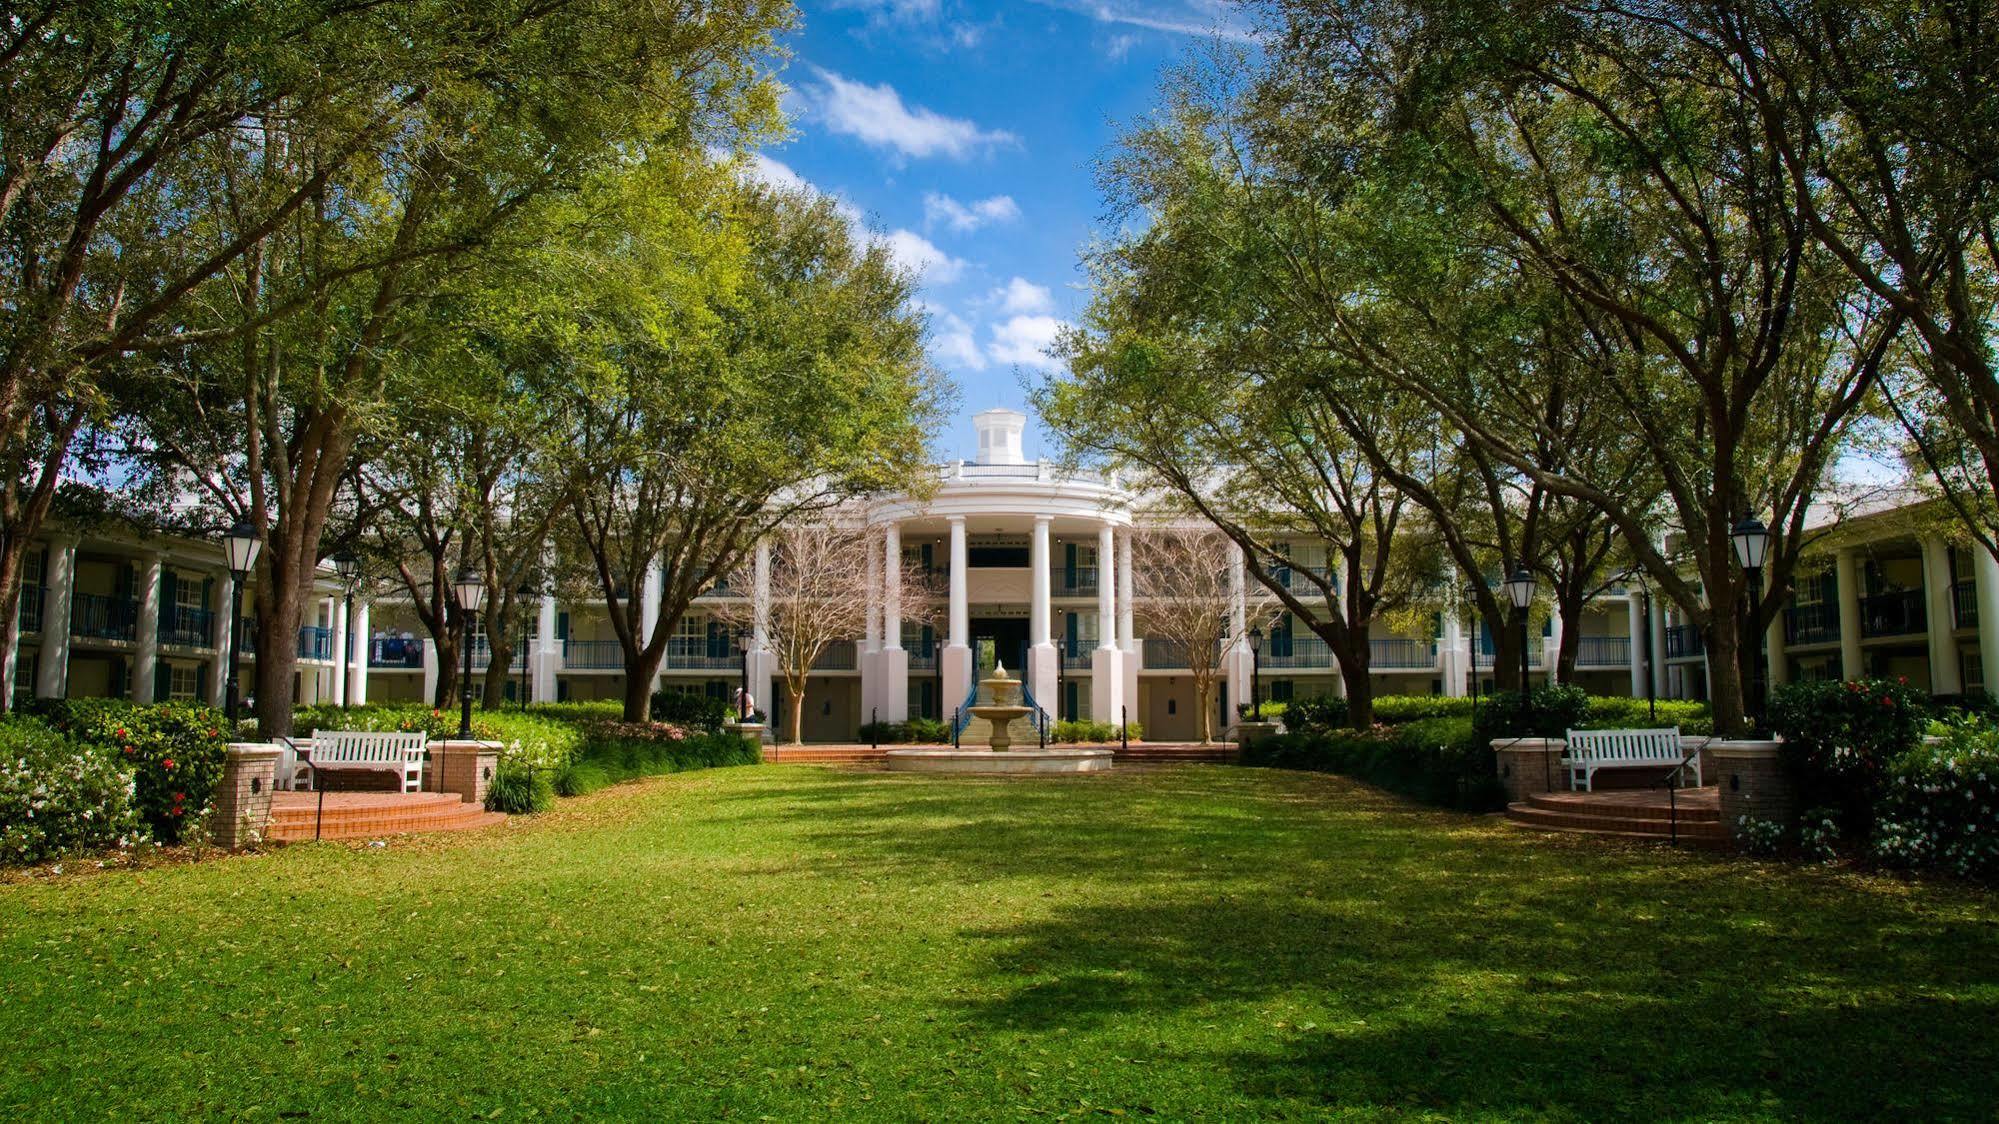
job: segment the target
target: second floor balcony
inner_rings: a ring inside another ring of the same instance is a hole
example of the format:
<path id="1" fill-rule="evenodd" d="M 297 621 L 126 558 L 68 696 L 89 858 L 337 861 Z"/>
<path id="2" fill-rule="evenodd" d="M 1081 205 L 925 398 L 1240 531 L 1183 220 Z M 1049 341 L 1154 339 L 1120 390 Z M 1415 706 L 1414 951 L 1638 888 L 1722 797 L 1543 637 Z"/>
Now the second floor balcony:
<path id="1" fill-rule="evenodd" d="M 622 647 L 617 640 L 588 640 L 566 639 L 563 646 L 565 668 L 576 670 L 622 670 L 625 665 Z"/>
<path id="2" fill-rule="evenodd" d="M 1376 638 L 1369 641 L 1369 660 L 1371 668 L 1382 670 L 1430 670 L 1437 666 L 1436 644 L 1432 641 L 1402 638 Z M 1326 666 L 1332 666 L 1330 660 Z"/>
<path id="3" fill-rule="evenodd" d="M 1963 580 L 1952 583 L 1952 599 L 1954 615 L 1954 627 L 1960 629 L 1976 628 L 1978 624 L 1978 610 L 1976 584 L 1975 580 Z"/>
<path id="4" fill-rule="evenodd" d="M 158 638 L 161 643 L 181 647 L 207 649 L 213 647 L 214 614 L 209 610 L 177 605 L 163 609 L 159 621 Z"/>
<path id="5" fill-rule="evenodd" d="M 17 613 L 17 631 L 23 634 L 33 634 L 41 632 L 43 625 L 44 609 L 47 591 L 45 587 L 37 585 L 25 587 L 21 590 Z"/>
<path id="6" fill-rule="evenodd" d="M 1876 638 L 1917 634 L 1926 631 L 1926 618 L 1923 592 L 1919 589 L 1876 594 L 1860 599 L 1861 636 L 1865 638 Z"/>
<path id="7" fill-rule="evenodd" d="M 1055 596 L 1092 596 L 1098 592 L 1098 569 L 1095 565 L 1055 566 L 1051 572 L 1051 593 Z"/>
<path id="8" fill-rule="evenodd" d="M 138 604 L 134 598 L 79 592 L 72 593 L 70 629 L 72 637 L 117 642 L 131 642 L 135 639 Z"/>
<path id="9" fill-rule="evenodd" d="M 1578 638 L 1576 657 L 1576 665 L 1587 667 L 1628 667 L 1631 662 L 1631 639 L 1624 636 L 1592 636 L 1586 635 Z"/>
<path id="10" fill-rule="evenodd" d="M 1797 645 L 1836 643 L 1840 638 L 1837 604 L 1826 602 L 1794 604 L 1785 612 L 1785 632 L 1787 643 Z"/>
<path id="11" fill-rule="evenodd" d="M 369 666 L 376 668 L 409 670 L 422 668 L 424 647 L 423 642 L 415 638 L 385 637 L 372 638 L 369 644 Z"/>
<path id="12" fill-rule="evenodd" d="M 1667 659 L 1691 658 L 1703 655 L 1705 650 L 1704 640 L 1697 627 L 1690 625 L 1672 625 L 1664 630 L 1664 650 Z"/>
<path id="13" fill-rule="evenodd" d="M 335 649 L 332 629 L 319 626 L 303 626 L 298 631 L 296 653 L 299 659 L 323 661 L 332 661 Z M 246 618 L 243 623 L 242 642 L 244 655 L 255 655 L 258 650 L 258 631 L 256 618 Z"/>
<path id="14" fill-rule="evenodd" d="M 857 648 L 852 640 L 834 642 L 828 645 L 814 661 L 812 666 L 814 670 L 829 671 L 848 671 L 857 669 Z"/>

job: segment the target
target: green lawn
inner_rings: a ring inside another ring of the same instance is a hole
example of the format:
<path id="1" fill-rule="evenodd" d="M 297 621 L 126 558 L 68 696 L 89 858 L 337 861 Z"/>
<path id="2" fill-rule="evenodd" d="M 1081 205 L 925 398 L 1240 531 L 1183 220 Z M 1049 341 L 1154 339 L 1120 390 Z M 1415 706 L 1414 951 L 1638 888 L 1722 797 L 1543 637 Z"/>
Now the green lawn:
<path id="1" fill-rule="evenodd" d="M 1999 1088 L 1999 898 L 1971 890 L 1520 833 L 1496 821 L 1415 809 L 1336 777 L 1200 766 L 1124 772 L 1107 777 L 996 781 L 765 766 L 676 775 L 564 802 L 554 814 L 474 835 L 396 841 L 383 850 L 324 844 L 189 865 L 0 885 L 0 1117 L 254 1117 L 1000 1118 L 1094 1114 L 1220 1119 L 1348 1115 L 1591 1119 L 1922 1115 L 1990 1118 Z"/>

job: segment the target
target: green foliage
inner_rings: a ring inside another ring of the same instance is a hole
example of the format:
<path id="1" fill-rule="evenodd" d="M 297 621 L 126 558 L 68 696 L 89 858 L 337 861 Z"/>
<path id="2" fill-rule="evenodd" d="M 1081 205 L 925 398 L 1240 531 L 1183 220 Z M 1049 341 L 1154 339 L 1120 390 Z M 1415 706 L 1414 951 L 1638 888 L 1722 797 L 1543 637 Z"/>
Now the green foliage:
<path id="1" fill-rule="evenodd" d="M 132 768 L 105 746 L 74 741 L 36 719 L 0 719 L 0 864 L 30 864 L 75 853 L 127 845 L 140 837 L 140 822 L 133 804 Z"/>
<path id="2" fill-rule="evenodd" d="M 178 701 L 144 706 L 116 699 L 43 700 L 36 709 L 52 727 L 79 742 L 105 748 L 134 771 L 134 807 L 157 841 L 171 845 L 205 818 L 227 757 L 226 719 L 220 710 Z"/>
<path id="3" fill-rule="evenodd" d="M 1477 712 L 1476 727 L 1479 737 L 1488 741 L 1495 738 L 1518 737 L 1561 738 L 1571 729 L 1580 728 L 1589 716 L 1591 701 L 1586 692 L 1574 685 L 1559 684 L 1536 686 L 1524 696 L 1518 692 L 1497 693 L 1482 700 Z"/>
<path id="4" fill-rule="evenodd" d="M 1921 695 L 1902 681 L 1869 680 L 1792 683 L 1773 691 L 1768 709 L 1771 725 L 1784 741 L 1783 755 L 1798 784 L 1801 805 L 1837 808 L 1842 828 L 1850 838 L 1861 839 L 1870 835 L 1876 807 L 1885 791 L 1890 763 L 1917 746 L 1927 721 L 1927 708 Z"/>
<path id="5" fill-rule="evenodd" d="M 1436 718 L 1470 718 L 1474 711 L 1473 699 L 1466 697 L 1456 697 L 1444 695 L 1405 695 L 1377 697 L 1373 703 L 1374 716 L 1377 722 L 1388 725 L 1397 725 L 1418 720 Z M 1335 706 L 1326 708 L 1344 720 L 1344 700 L 1330 699 Z"/>
<path id="6" fill-rule="evenodd" d="M 1619 696 L 1593 696 L 1589 698 L 1586 714 L 1575 729 L 1628 729 L 1678 727 L 1683 735 L 1706 735 L 1715 732 L 1712 710 L 1707 703 L 1690 700 L 1657 700 L 1649 706 L 1644 699 Z"/>
<path id="7" fill-rule="evenodd" d="M 952 731 L 948 722 L 920 717 L 897 723 L 879 722 L 861 724 L 858 733 L 859 740 L 871 744 L 914 744 L 933 745 L 949 743 Z"/>
<path id="8" fill-rule="evenodd" d="M 688 734 L 676 726 L 626 723 L 608 723 L 587 725 L 585 743 L 575 760 L 553 774 L 554 790 L 563 795 L 582 795 L 614 783 L 645 777 L 704 768 L 757 764 L 762 760 L 761 746 L 751 739 L 726 733 Z"/>
<path id="9" fill-rule="evenodd" d="M 1888 781 L 1879 804 L 1871 851 L 1879 860 L 1895 865 L 1939 868 L 1963 877 L 1988 881 L 1999 880 L 1999 725 L 1962 717 L 1948 723 L 1933 744 L 1920 741 L 1890 762 Z"/>
<path id="10" fill-rule="evenodd" d="M 488 788 L 485 804 L 486 810 L 514 815 L 539 814 L 553 807 L 556 791 L 550 771 L 536 768 L 520 760 L 503 759 Z"/>
<path id="11" fill-rule="evenodd" d="M 473 738 L 502 743 L 508 756 L 540 769 L 553 770 L 565 766 L 581 747 L 585 737 L 579 724 L 602 716 L 604 708 L 593 704 L 548 704 L 523 711 L 503 708 L 473 710 Z M 433 741 L 455 737 L 459 728 L 460 713 L 411 703 L 345 708 L 329 705 L 296 708 L 293 728 L 302 736 L 317 730 L 351 730 L 423 732 Z"/>
<path id="12" fill-rule="evenodd" d="M 708 733 L 718 732 L 723 724 L 734 716 L 727 699 L 710 697 L 704 694 L 673 690 L 660 690 L 652 695 L 649 709 L 650 719 Z"/>
<path id="13" fill-rule="evenodd" d="M 1120 741 L 1119 724 L 1092 720 L 1065 720 L 1051 724 L 1050 741 L 1058 743 L 1110 743 Z M 1143 729 L 1140 723 L 1130 723 L 1126 737 L 1133 741 L 1143 740 Z"/>
<path id="14" fill-rule="evenodd" d="M 1290 700 L 1282 718 L 1288 730 L 1295 733 L 1324 733 L 1344 726 L 1347 719 L 1347 708 L 1345 699 L 1329 695 Z M 1377 717 L 1383 721 L 1394 721 L 1382 715 L 1382 703 L 1395 703 L 1394 699 L 1376 699 Z M 1391 704 L 1390 713 L 1396 709 Z"/>
<path id="15" fill-rule="evenodd" d="M 1493 811 L 1503 806 L 1505 796 L 1498 779 L 1495 755 L 1487 741 L 1475 734 L 1469 719 L 1445 717 L 1413 720 L 1398 726 L 1379 726 L 1363 731 L 1339 729 L 1306 733 L 1289 733 L 1250 744 L 1242 754 L 1241 763 L 1245 765 L 1341 773 L 1432 805 L 1472 811 Z"/>

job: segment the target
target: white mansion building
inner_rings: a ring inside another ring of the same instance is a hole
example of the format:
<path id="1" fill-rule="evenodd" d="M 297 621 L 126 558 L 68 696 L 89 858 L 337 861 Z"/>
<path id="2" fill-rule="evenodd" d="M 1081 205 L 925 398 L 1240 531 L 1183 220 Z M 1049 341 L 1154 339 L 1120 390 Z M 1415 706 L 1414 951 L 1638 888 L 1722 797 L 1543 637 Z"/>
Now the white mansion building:
<path id="1" fill-rule="evenodd" d="M 1184 657 L 1134 630 L 1132 540 L 1136 498 L 1113 478 L 1063 472 L 1022 455 L 1023 414 L 995 409 L 976 415 L 978 458 L 941 465 L 938 486 L 922 499 L 883 497 L 859 511 L 877 548 L 878 573 L 919 566 L 947 590 L 937 626 L 882 627 L 905 614 L 878 593 L 867 634 L 826 652 L 807 687 L 806 739 L 849 740 L 869 719 L 949 718 L 966 697 L 975 669 L 997 658 L 1020 674 L 1034 701 L 1055 717 L 1140 722 L 1155 741 L 1195 736 L 1194 692 Z M 20 638 L 3 656 L 17 695 L 223 699 L 221 660 L 233 598 L 219 543 L 105 530 L 77 535 L 57 529 L 31 554 L 19 612 Z M 1840 524 L 1818 567 L 1806 567 L 1791 608 L 1770 631 L 1770 680 L 1900 674 L 1936 693 L 1999 692 L 1999 568 L 1985 552 L 1953 547 L 1888 509 Z M 298 643 L 300 702 L 412 701 L 430 698 L 440 675 L 449 676 L 406 603 L 382 597 L 348 606 L 340 582 L 329 566 Z M 1615 589 L 1598 598 L 1584 615 L 1574 681 L 1595 693 L 1698 697 L 1706 690 L 1701 639 L 1668 608 L 1634 590 Z M 516 691 L 535 701 L 622 697 L 623 662 L 601 605 L 543 597 L 513 663 Z M 1376 694 L 1464 693 L 1491 675 L 1491 640 L 1467 621 L 1443 612 L 1419 635 L 1378 628 L 1369 653 Z M 727 696 L 740 681 L 742 659 L 714 605 L 750 593 L 721 586 L 703 595 L 675 629 L 660 676 L 661 686 Z M 1340 692 L 1342 684 L 1327 644 L 1285 615 L 1271 629 L 1259 658 L 1264 697 L 1276 700 Z M 1227 686 L 1215 704 L 1223 717 L 1250 698 L 1252 655 L 1242 644 L 1225 659 Z M 769 653 L 752 651 L 749 688 L 761 707 L 779 715 Z M 1551 620 L 1531 658 L 1538 675 L 1554 664 L 1561 624 Z M 1324 544 L 1292 543 L 1293 569 L 1326 567 Z M 474 637 L 475 667 L 487 664 L 485 637 Z M 246 694 L 254 651 L 244 652 Z"/>

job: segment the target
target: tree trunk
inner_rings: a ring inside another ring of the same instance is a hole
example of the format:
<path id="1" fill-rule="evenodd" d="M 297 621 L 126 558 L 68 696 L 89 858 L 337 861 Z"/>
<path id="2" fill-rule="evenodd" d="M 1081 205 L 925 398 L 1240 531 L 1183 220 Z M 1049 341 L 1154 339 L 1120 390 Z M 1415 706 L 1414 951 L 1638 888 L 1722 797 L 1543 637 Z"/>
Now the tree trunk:
<path id="1" fill-rule="evenodd" d="M 505 704 L 504 694 L 511 670 L 511 644 L 504 649 L 489 644 L 489 662 L 483 673 L 480 705 L 483 710 L 500 710 Z"/>
<path id="2" fill-rule="evenodd" d="M 1582 617 L 1585 605 L 1584 599 L 1579 593 L 1572 598 L 1562 598 L 1557 605 L 1562 627 L 1556 666 L 1558 680 L 1563 683 L 1570 683 L 1574 681 L 1580 646 Z"/>
<path id="3" fill-rule="evenodd" d="M 432 703 L 434 709 L 445 710 L 457 706 L 462 674 L 460 632 L 454 628 L 448 626 L 434 638 L 437 654 L 439 673 Z"/>
<path id="4" fill-rule="evenodd" d="M 1740 661 L 1742 651 L 1741 634 L 1742 624 L 1733 612 L 1724 613 L 1722 606 L 1717 606 L 1706 634 L 1709 699 L 1717 732 L 1743 737 L 1749 733 L 1747 722 Z M 1734 598 L 1730 596 L 1725 599 L 1732 603 Z"/>
<path id="5" fill-rule="evenodd" d="M 1374 697 L 1370 666 L 1364 649 L 1361 655 L 1340 659 L 1340 672 L 1346 696 L 1348 727 L 1358 730 L 1372 727 L 1374 720 L 1373 701 Z"/>
<path id="6" fill-rule="evenodd" d="M 802 719 L 805 701 L 805 693 L 801 685 L 786 684 L 790 696 L 787 700 L 791 719 L 788 734 L 788 744 L 795 746 L 802 745 Z"/>
<path id="7" fill-rule="evenodd" d="M 623 720 L 629 722 L 644 722 L 649 720 L 650 701 L 655 680 L 664 656 L 664 645 L 658 651 L 650 654 L 642 648 L 635 661 L 628 659 L 626 667 L 623 714 Z"/>
<path id="8" fill-rule="evenodd" d="M 255 601 L 258 609 L 254 681 L 259 738 L 267 740 L 293 733 L 294 680 L 298 663 L 297 647 L 303 606 L 303 590 L 296 581 L 278 581 L 278 566 L 265 571 L 273 579 L 261 584 Z"/>
<path id="9" fill-rule="evenodd" d="M 1521 655 L 1521 649 L 1517 626 L 1510 618 L 1497 622 L 1488 619 L 1485 623 L 1493 638 L 1494 655 L 1493 662 L 1493 676 L 1495 691 L 1500 692 L 1512 692 L 1521 689 L 1519 668 Z"/>
<path id="10" fill-rule="evenodd" d="M 1195 681 L 1196 705 L 1199 721 L 1200 745 L 1210 745 L 1213 740 L 1213 717 L 1211 705 L 1212 682 L 1197 678 Z"/>
<path id="11" fill-rule="evenodd" d="M 11 537 L 0 536 L 0 651 L 16 650 L 17 664 L 20 656 L 18 648 L 18 632 L 21 567 L 26 545 L 25 540 L 18 543 Z M 11 684 L 0 685 L 0 714 L 11 710 L 14 692 Z M 60 626 L 67 628 L 69 623 L 65 620 Z M 43 626 L 45 631 L 50 625 L 46 620 Z"/>

